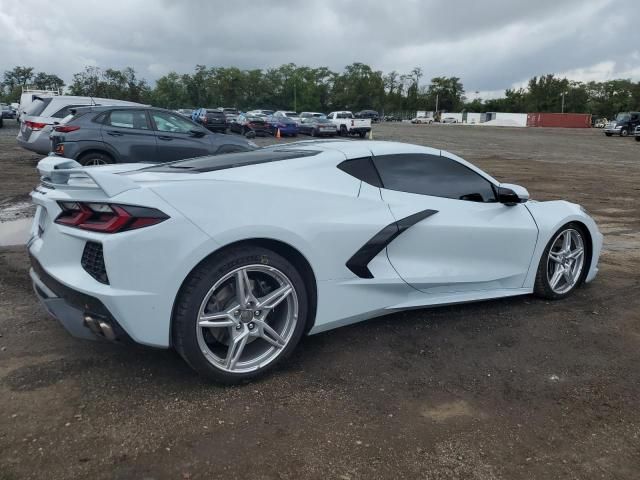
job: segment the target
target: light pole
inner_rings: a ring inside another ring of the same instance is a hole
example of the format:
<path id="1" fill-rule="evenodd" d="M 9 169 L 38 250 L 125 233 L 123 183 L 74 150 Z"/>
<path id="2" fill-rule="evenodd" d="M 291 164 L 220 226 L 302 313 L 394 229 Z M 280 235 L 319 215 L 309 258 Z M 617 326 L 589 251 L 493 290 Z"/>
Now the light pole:
<path id="1" fill-rule="evenodd" d="M 565 96 L 567 92 L 562 92 L 561 94 L 562 100 L 561 113 L 564 113 L 565 97 Z"/>

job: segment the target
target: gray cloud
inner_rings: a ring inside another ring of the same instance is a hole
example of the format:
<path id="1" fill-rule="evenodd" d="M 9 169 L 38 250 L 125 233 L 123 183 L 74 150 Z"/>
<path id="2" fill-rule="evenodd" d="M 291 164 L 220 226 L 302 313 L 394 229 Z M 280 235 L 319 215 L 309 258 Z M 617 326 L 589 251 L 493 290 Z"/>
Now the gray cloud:
<path id="1" fill-rule="evenodd" d="M 196 0 L 187 1 L 71 0 L 57 2 L 24 1 L 0 3 L 0 30 L 3 34 L 3 47 L 0 56 L 0 72 L 17 65 L 30 65 L 40 70 L 58 74 L 68 82 L 73 74 L 88 65 L 120 68 L 130 65 L 151 82 L 168 71 L 191 72 L 196 64 L 250 68 L 265 68 L 291 62 L 303 65 L 326 66 L 338 70 L 355 61 L 361 61 L 383 71 L 409 72 L 416 65 L 423 69 L 425 82 L 432 76 L 453 75 L 461 77 L 468 92 L 496 92 L 519 84 L 532 76 L 547 73 L 563 73 L 579 80 L 625 77 L 640 78 L 640 8 L 623 8 L 613 0 L 539 0 L 532 2 L 498 0 L 443 2 L 417 0 L 364 2 L 348 0 L 316 2 L 239 2 Z"/>

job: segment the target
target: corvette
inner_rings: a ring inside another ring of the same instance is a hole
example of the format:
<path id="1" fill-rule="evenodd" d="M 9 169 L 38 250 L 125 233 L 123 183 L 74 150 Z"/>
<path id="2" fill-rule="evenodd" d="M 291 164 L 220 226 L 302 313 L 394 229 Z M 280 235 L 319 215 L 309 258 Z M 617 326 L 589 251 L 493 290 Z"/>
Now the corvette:
<path id="1" fill-rule="evenodd" d="M 250 151 L 157 164 L 125 164 L 85 167 L 70 159 L 49 156 L 38 163 L 41 183 L 31 194 L 37 209 L 28 246 L 34 290 L 48 312 L 76 337 L 134 342 L 161 348 L 175 348 L 193 369 L 217 381 L 233 383 L 264 373 L 290 354 L 304 334 L 313 334 L 396 311 L 528 294 L 559 300 L 596 276 L 602 237 L 593 219 L 579 206 L 565 201 L 534 202 L 524 187 L 501 183 L 466 161 L 443 150 L 393 142 L 336 140 L 299 142 Z"/>

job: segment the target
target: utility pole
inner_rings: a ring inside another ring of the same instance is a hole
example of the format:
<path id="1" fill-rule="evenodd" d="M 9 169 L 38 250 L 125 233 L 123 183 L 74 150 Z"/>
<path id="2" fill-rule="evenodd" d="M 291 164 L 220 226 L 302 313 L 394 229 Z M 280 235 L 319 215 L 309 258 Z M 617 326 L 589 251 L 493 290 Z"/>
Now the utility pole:
<path id="1" fill-rule="evenodd" d="M 562 98 L 562 102 L 561 113 L 564 113 L 565 98 L 566 92 L 562 92 L 561 94 Z"/>
<path id="2" fill-rule="evenodd" d="M 297 112 L 297 96 L 296 81 L 294 77 L 294 79 L 294 111 Z"/>
<path id="3" fill-rule="evenodd" d="M 439 94 L 436 95 L 436 101 L 435 112 L 437 115 L 438 110 L 439 96 Z"/>

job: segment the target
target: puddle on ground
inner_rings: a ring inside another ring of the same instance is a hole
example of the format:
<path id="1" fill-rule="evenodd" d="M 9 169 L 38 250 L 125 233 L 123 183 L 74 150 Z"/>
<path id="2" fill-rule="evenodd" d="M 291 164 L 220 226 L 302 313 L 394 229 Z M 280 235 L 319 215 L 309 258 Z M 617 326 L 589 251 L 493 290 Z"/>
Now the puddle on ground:
<path id="1" fill-rule="evenodd" d="M 25 245 L 28 239 L 31 226 L 33 219 L 31 218 L 20 218 L 22 219 L 4 222 L 0 222 L 0 247 L 16 245 Z"/>

